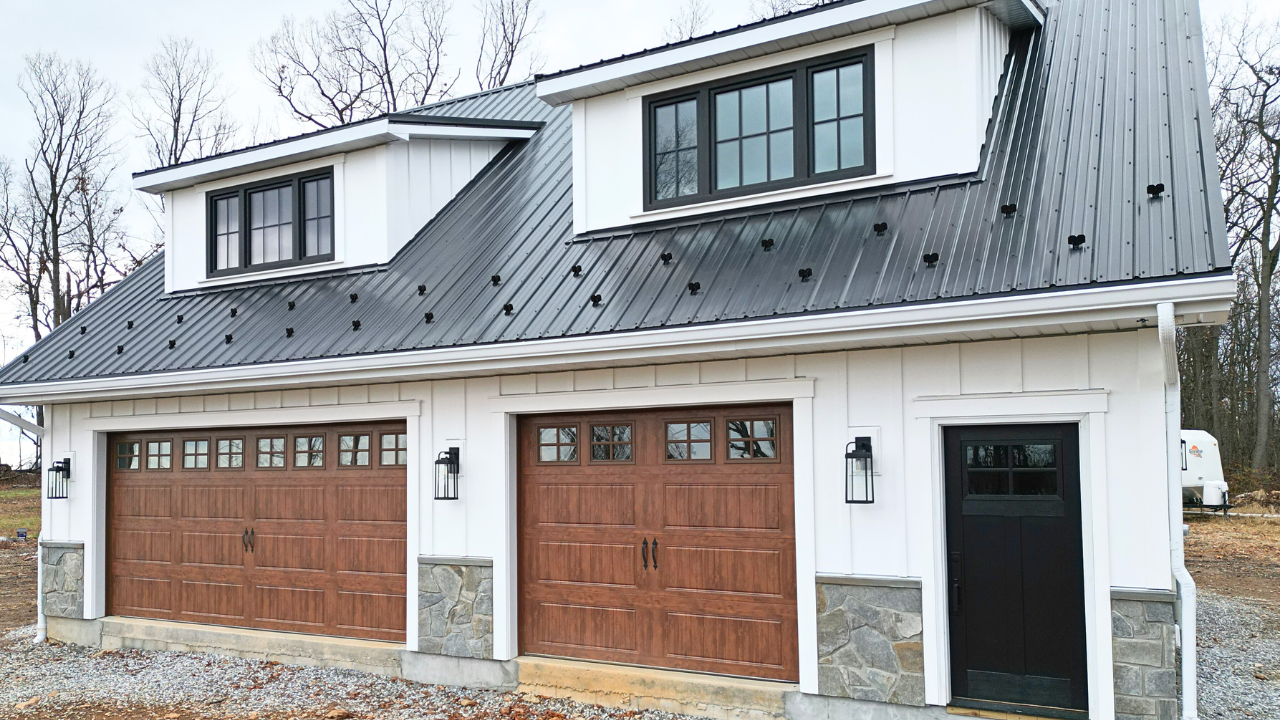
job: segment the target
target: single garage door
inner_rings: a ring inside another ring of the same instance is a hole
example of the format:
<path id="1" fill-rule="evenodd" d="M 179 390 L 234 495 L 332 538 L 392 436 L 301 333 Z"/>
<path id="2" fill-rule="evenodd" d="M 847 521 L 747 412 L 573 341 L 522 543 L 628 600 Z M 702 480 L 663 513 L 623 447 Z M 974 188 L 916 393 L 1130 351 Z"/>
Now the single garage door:
<path id="1" fill-rule="evenodd" d="M 108 537 L 108 610 L 111 614 L 244 627 L 398 641 L 405 640 L 406 598 L 406 439 L 404 423 L 155 432 L 113 435 L 109 438 Z"/>
<path id="2" fill-rule="evenodd" d="M 789 406 L 707 408 L 521 418 L 519 425 L 520 589 L 521 652 L 794 681 L 798 679 L 793 473 Z"/>

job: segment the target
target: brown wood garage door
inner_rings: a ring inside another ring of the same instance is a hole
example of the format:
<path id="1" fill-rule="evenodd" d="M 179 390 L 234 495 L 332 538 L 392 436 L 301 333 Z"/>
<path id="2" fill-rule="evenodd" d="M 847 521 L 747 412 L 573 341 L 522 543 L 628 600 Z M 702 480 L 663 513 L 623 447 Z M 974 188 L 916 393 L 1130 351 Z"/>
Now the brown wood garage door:
<path id="1" fill-rule="evenodd" d="M 795 681 L 798 673 L 793 476 L 789 405 L 530 417 L 519 422 L 520 586 L 520 636 L 522 652 Z"/>
<path id="2" fill-rule="evenodd" d="M 112 435 L 109 439 L 108 538 L 108 612 L 112 614 L 245 627 L 397 641 L 405 640 L 406 595 L 406 470 L 405 427 L 403 423 L 178 431 Z"/>

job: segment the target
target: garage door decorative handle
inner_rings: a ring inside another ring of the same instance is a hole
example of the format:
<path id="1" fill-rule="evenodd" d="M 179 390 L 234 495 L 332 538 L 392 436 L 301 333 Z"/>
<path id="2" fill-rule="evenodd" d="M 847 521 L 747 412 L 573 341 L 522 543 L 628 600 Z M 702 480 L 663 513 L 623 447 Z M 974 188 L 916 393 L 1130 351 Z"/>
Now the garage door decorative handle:
<path id="1" fill-rule="evenodd" d="M 255 533 L 254 529 L 250 529 L 248 537 L 249 550 L 252 554 L 255 550 Z"/>
<path id="2" fill-rule="evenodd" d="M 648 570 L 648 542 L 647 538 L 642 541 L 642 559 L 643 569 Z"/>
<path id="3" fill-rule="evenodd" d="M 653 567 L 656 571 L 658 568 L 658 540 L 655 538 L 653 541 Z"/>
<path id="4" fill-rule="evenodd" d="M 248 538 L 249 530 L 245 529 L 242 534 L 242 545 L 245 552 L 249 552 L 249 547 Z"/>

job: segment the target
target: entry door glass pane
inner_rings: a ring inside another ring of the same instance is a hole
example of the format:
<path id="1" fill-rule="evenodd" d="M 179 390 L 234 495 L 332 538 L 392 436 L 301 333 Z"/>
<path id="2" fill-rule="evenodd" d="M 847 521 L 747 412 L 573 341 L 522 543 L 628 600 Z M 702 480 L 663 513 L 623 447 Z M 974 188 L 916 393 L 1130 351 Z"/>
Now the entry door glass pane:
<path id="1" fill-rule="evenodd" d="M 965 445 L 965 460 L 968 495 L 988 495 L 1039 496 L 1057 495 L 1058 489 L 1057 446 L 1051 443 L 982 443 Z"/>

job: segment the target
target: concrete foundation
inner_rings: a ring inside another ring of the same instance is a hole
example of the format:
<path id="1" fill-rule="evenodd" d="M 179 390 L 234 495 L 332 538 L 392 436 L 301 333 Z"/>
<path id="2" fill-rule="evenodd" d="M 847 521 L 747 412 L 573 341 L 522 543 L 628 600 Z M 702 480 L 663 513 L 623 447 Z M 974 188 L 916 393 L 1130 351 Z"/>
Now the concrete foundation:
<path id="1" fill-rule="evenodd" d="M 727 720 L 765 720 L 784 717 L 784 696 L 796 690 L 795 684 L 589 662 L 535 657 L 521 657 L 516 660 L 519 665 L 519 691 L 553 697 L 561 697 L 608 707 L 642 710 L 650 709 Z"/>

